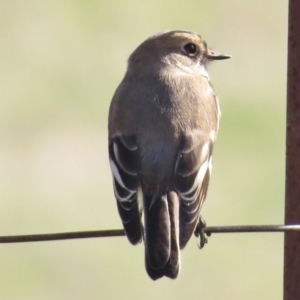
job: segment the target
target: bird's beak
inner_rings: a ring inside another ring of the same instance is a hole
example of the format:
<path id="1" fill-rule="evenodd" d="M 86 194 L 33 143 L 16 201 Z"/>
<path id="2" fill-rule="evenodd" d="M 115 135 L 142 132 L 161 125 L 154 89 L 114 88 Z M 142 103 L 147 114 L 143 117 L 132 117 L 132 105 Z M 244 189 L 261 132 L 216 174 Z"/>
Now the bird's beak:
<path id="1" fill-rule="evenodd" d="M 224 54 L 208 49 L 207 53 L 206 55 L 208 59 L 213 60 L 220 60 L 232 58 L 230 57 L 232 56 Z"/>

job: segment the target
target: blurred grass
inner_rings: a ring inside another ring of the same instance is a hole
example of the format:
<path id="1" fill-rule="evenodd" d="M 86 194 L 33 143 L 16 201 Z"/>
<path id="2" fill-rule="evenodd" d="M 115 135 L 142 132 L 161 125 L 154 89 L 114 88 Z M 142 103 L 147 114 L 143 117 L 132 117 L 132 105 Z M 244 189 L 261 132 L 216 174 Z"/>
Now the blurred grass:
<path id="1" fill-rule="evenodd" d="M 114 201 L 107 156 L 106 124 L 110 99 L 126 68 L 126 60 L 131 51 L 148 36 L 166 29 L 185 29 L 199 32 L 216 49 L 234 55 L 232 60 L 212 65 L 210 72 L 212 81 L 219 93 L 223 113 L 214 158 L 214 169 L 208 197 L 203 212 L 206 220 L 210 225 L 243 224 L 278 224 L 283 222 L 284 206 L 284 177 L 287 3 L 282 1 L 173 1 L 73 1 L 1 0 L 0 5 L 0 194 L 0 235 L 117 228 L 121 227 Z M 282 299 L 283 238 L 281 234 L 245 234 L 241 235 L 213 235 L 204 250 L 199 252 L 194 239 L 182 253 L 182 271 L 176 282 L 165 279 L 152 283 L 144 271 L 143 246 L 132 247 L 124 238 L 8 245 L 0 245 L 0 299 L 7 299 L 193 299 Z"/>

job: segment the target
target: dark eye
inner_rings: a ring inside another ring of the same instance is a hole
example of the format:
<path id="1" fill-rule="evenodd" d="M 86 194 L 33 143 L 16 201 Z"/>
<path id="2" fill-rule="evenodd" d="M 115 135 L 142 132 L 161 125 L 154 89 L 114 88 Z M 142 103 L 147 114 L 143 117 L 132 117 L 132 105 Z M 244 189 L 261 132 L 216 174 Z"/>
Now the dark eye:
<path id="1" fill-rule="evenodd" d="M 192 43 L 189 43 L 185 45 L 184 48 L 184 49 L 189 56 L 193 56 L 197 53 L 197 49 L 196 45 Z"/>

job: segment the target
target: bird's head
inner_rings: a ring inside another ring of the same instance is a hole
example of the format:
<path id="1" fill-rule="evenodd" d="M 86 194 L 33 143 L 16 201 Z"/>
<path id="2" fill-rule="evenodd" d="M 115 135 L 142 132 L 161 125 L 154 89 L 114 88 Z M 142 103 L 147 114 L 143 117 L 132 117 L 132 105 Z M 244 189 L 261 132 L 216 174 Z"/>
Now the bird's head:
<path id="1" fill-rule="evenodd" d="M 231 56 L 211 50 L 201 36 L 195 33 L 186 31 L 176 31 L 167 31 L 154 35 L 143 42 L 132 54 L 129 59 L 129 66 L 133 64 L 135 68 L 139 66 L 146 69 L 150 68 L 154 69 L 158 67 L 171 66 L 178 67 L 188 72 L 202 67 L 206 68 L 210 61 L 221 60 L 230 58 Z"/>

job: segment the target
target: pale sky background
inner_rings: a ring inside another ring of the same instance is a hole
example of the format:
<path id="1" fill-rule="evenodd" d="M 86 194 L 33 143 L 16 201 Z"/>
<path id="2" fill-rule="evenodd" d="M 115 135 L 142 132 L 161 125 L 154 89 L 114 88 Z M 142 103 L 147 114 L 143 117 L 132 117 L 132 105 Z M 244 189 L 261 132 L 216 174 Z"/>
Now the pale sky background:
<path id="1" fill-rule="evenodd" d="M 209 225 L 283 224 L 284 211 L 284 186 L 287 22 L 287 1 L 270 0 L 260 1 L 243 0 L 187 1 L 155 0 L 151 1 L 81 0 L 74 1 L 0 0 L 0 235 L 26 234 L 121 228 L 113 193 L 107 153 L 107 117 L 110 100 L 125 71 L 127 57 L 148 36 L 167 29 L 181 29 L 195 31 L 201 34 L 212 48 L 233 55 L 231 60 L 214 63 L 210 68 L 211 80 L 219 94 L 222 111 L 220 130 L 214 153 L 213 174 L 203 215 Z M 283 271 L 283 234 L 233 234 L 213 235 L 204 249 L 199 252 L 196 239 L 192 239 L 182 254 L 182 269 L 178 280 L 163 279 L 153 283 L 144 270 L 144 245 L 131 246 L 124 237 L 24 244 L 0 245 L 0 299 L 16 300 L 49 299 L 165 299 L 215 299 L 247 300 L 282 299 Z"/>

